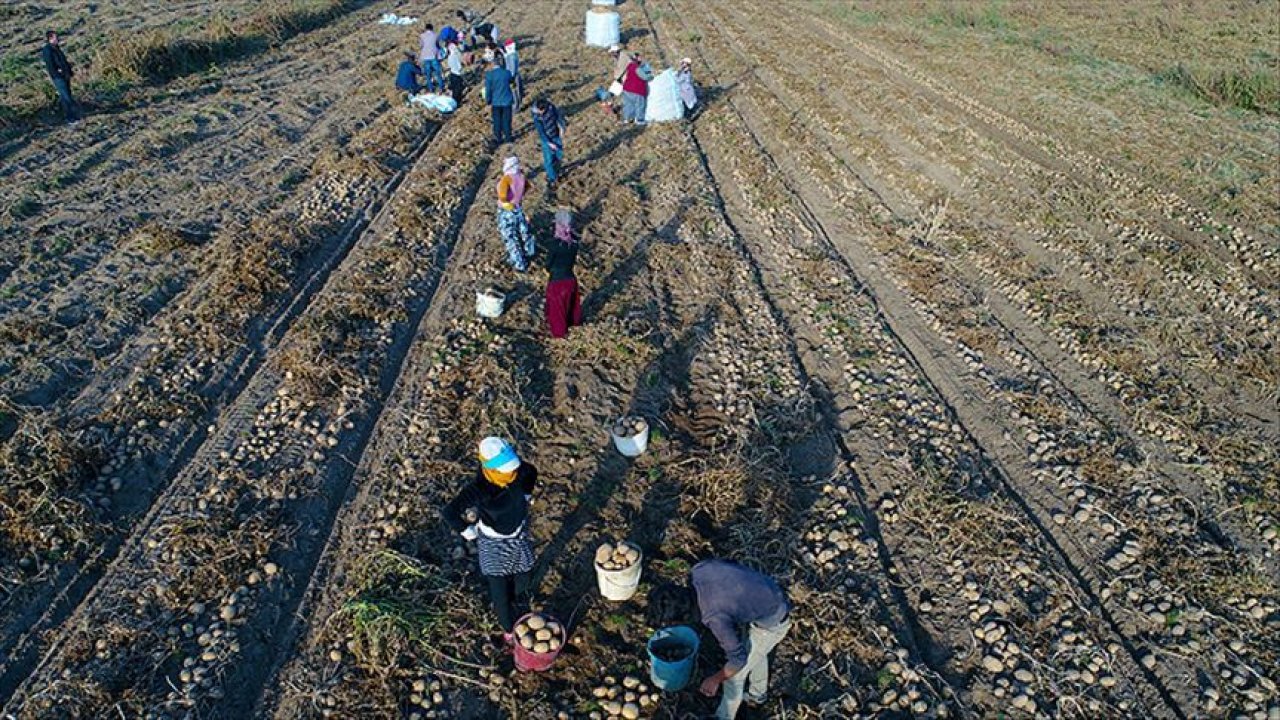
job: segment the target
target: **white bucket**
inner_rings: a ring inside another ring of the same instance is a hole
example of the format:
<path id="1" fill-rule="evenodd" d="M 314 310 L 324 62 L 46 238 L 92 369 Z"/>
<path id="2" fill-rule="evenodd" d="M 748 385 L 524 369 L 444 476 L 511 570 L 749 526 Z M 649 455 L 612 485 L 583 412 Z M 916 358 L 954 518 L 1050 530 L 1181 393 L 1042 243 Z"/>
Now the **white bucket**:
<path id="1" fill-rule="evenodd" d="M 603 7 L 594 7 L 586 13 L 585 30 L 585 40 L 587 45 L 605 48 L 620 43 L 620 16 L 615 12 L 610 11 Z"/>
<path id="2" fill-rule="evenodd" d="M 476 293 L 476 312 L 480 317 L 491 318 L 497 318 L 502 314 L 504 307 L 505 295 L 491 287 Z"/>
<path id="3" fill-rule="evenodd" d="M 616 0 L 591 0 L 591 5 L 596 6 L 616 6 Z"/>
<path id="4" fill-rule="evenodd" d="M 624 601 L 630 599 L 636 592 L 641 578 L 643 562 L 643 556 L 642 551 L 640 558 L 627 568 L 620 570 L 605 570 L 599 563 L 595 563 L 599 591 L 604 598 L 613 601 Z"/>
<path id="5" fill-rule="evenodd" d="M 610 434 L 616 447 L 621 454 L 628 457 L 637 457 L 646 451 L 650 432 L 650 427 L 647 421 L 642 421 L 645 425 L 641 431 L 633 435 L 621 436 L 615 432 L 613 426 L 610 427 Z"/>

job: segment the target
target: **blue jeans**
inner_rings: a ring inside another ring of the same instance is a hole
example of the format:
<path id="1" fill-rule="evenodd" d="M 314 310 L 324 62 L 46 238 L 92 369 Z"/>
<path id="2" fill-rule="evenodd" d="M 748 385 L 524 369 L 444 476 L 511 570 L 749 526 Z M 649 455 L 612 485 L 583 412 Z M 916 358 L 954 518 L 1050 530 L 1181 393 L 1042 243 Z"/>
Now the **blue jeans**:
<path id="1" fill-rule="evenodd" d="M 65 120 L 69 122 L 78 119 L 79 115 L 74 99 L 71 93 L 69 80 L 64 78 L 53 78 L 52 82 L 58 95 L 64 114 Z"/>
<path id="2" fill-rule="evenodd" d="M 563 162 L 564 156 L 564 142 L 563 138 L 559 138 L 556 143 L 558 149 L 552 150 L 551 145 L 546 139 L 541 139 L 541 145 L 544 167 L 548 182 L 552 183 L 556 182 L 558 176 L 556 170 L 559 165 Z"/>
<path id="3" fill-rule="evenodd" d="M 435 92 L 444 92 L 446 88 L 445 81 L 441 64 L 438 59 L 425 59 L 421 61 L 422 70 L 425 80 L 424 86 L 428 91 Z"/>
<path id="4" fill-rule="evenodd" d="M 643 124 L 645 118 L 647 102 L 647 96 L 624 91 L 622 95 L 622 118 L 624 122 L 628 121 L 632 121 Z"/>
<path id="5" fill-rule="evenodd" d="M 513 141 L 512 123 L 512 107 L 508 105 L 504 106 L 495 106 L 492 106 L 492 123 L 494 138 L 496 142 L 500 143 Z"/>

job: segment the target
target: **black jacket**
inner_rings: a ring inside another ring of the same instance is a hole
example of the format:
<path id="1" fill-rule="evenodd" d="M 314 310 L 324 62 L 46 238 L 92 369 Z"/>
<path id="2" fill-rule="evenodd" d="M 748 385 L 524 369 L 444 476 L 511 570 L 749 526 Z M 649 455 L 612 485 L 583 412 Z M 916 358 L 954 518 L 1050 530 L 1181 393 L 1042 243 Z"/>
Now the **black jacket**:
<path id="1" fill-rule="evenodd" d="M 574 267 L 578 251 L 578 243 L 565 243 L 557 239 L 552 239 L 548 246 L 547 265 L 550 275 L 550 281 L 575 278 Z"/>
<path id="2" fill-rule="evenodd" d="M 522 462 L 512 483 L 502 488 L 487 481 L 481 472 L 477 472 L 475 479 L 462 490 L 457 497 L 442 510 L 446 521 L 455 532 L 461 532 L 468 526 L 464 514 L 467 509 L 475 508 L 480 520 L 497 532 L 506 535 L 515 532 L 528 517 L 528 501 L 526 496 L 531 495 L 537 483 L 537 469 L 529 462 Z"/>
<path id="3" fill-rule="evenodd" d="M 51 79 L 64 79 L 69 81 L 73 74 L 72 68 L 60 47 L 47 43 L 43 47 L 41 53 L 47 71 Z"/>

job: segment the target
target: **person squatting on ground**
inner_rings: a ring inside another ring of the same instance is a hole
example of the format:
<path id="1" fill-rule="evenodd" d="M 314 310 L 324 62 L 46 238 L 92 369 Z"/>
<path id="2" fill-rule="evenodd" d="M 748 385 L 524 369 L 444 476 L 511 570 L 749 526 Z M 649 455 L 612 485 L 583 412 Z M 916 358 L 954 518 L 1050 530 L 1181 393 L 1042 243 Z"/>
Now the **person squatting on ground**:
<path id="1" fill-rule="evenodd" d="M 643 62 L 638 54 L 634 54 L 626 70 L 623 82 L 622 105 L 622 122 L 632 122 L 638 125 L 643 125 L 646 113 L 649 79 L 646 75 Z"/>
<path id="2" fill-rule="evenodd" d="M 692 111 L 698 103 L 697 93 L 693 82 L 691 69 L 692 63 L 691 58 L 683 58 L 680 62 L 679 70 L 675 76 L 681 99 L 685 107 L 687 115 L 692 115 Z"/>
<path id="3" fill-rule="evenodd" d="M 441 62 L 442 51 L 439 45 L 439 37 L 435 31 L 433 24 L 428 23 L 425 30 L 420 36 L 420 51 L 419 56 L 425 86 L 428 91 L 443 93 L 446 88 Z"/>
<path id="4" fill-rule="evenodd" d="M 50 30 L 46 34 L 46 42 L 41 51 L 42 59 L 57 94 L 64 113 L 64 120 L 69 123 L 77 122 L 80 116 L 78 106 L 73 97 L 70 85 L 74 70 L 60 47 L 60 38 L 55 31 Z"/>
<path id="5" fill-rule="evenodd" d="M 582 325 L 581 297 L 574 270 L 578 249 L 578 239 L 573 232 L 571 211 L 563 207 L 555 212 L 554 237 L 548 248 L 547 264 L 549 277 L 545 293 L 545 312 L 551 336 L 555 338 L 562 338 L 566 336 L 570 327 Z"/>
<path id="6" fill-rule="evenodd" d="M 455 101 L 460 105 L 463 99 L 464 85 L 463 77 L 464 69 L 462 54 L 459 44 L 456 39 L 447 43 L 447 61 L 449 85 L 449 91 Z"/>
<path id="7" fill-rule="evenodd" d="M 513 80 L 511 75 L 496 56 L 491 62 L 491 69 L 485 74 L 485 96 L 491 108 L 494 145 L 513 141 L 512 120 L 514 96 L 512 88 Z"/>
<path id="8" fill-rule="evenodd" d="M 421 73 L 414 52 L 404 52 L 405 58 L 400 64 L 397 70 L 396 83 L 396 88 L 410 95 L 415 95 L 422 89 L 422 85 L 417 81 Z"/>
<path id="9" fill-rule="evenodd" d="M 535 239 L 522 209 L 522 202 L 526 187 L 526 181 L 517 157 L 511 156 L 504 161 L 503 172 L 497 187 L 498 205 L 497 223 L 507 254 L 509 263 L 519 272 L 525 272 L 536 251 Z"/>
<path id="10" fill-rule="evenodd" d="M 531 111 L 533 125 L 539 137 L 548 185 L 548 190 L 554 192 L 561 173 L 560 169 L 564 159 L 564 136 L 566 125 L 563 115 L 555 105 L 545 98 L 539 98 L 533 104 Z"/>
<path id="11" fill-rule="evenodd" d="M 504 65 L 513 78 L 513 110 L 518 111 L 521 106 L 523 95 L 523 84 L 519 69 L 519 60 L 514 39 L 507 39 L 501 49 Z"/>
<path id="12" fill-rule="evenodd" d="M 649 623 L 657 628 L 691 621 L 696 615 L 714 635 L 725 653 L 726 661 L 721 670 L 703 680 L 699 690 L 711 698 L 722 688 L 723 694 L 716 715 L 719 720 L 733 720 L 744 698 L 751 704 L 763 703 L 766 698 L 769 678 L 768 655 L 785 637 L 791 626 L 790 613 L 791 607 L 784 592 L 772 578 L 733 562 L 719 559 L 709 559 L 695 565 L 690 573 L 690 585 L 668 584 L 656 588 L 649 596 Z"/>
<path id="13" fill-rule="evenodd" d="M 465 538 L 476 542 L 480 571 L 486 578 L 492 602 L 508 646 L 512 644 L 512 629 L 517 616 L 516 599 L 526 593 L 534 558 L 529 523 L 530 500 L 537 482 L 537 470 L 531 463 L 522 462 L 510 444 L 498 437 L 486 437 L 479 444 L 480 469 L 476 477 L 443 509 L 443 516 L 449 526 Z M 467 510 L 474 510 L 477 518 L 474 524 L 467 522 Z"/>

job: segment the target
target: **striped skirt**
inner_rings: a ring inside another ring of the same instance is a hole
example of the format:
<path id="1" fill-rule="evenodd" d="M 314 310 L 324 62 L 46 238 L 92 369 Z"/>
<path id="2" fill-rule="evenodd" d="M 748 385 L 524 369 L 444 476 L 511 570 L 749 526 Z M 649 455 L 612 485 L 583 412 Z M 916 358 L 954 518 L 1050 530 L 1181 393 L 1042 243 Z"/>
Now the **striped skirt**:
<path id="1" fill-rule="evenodd" d="M 477 538 L 477 548 L 482 575 L 496 577 L 515 575 L 532 570 L 534 558 L 530 533 L 527 522 L 517 533 L 509 537 L 491 537 L 481 530 Z"/>

